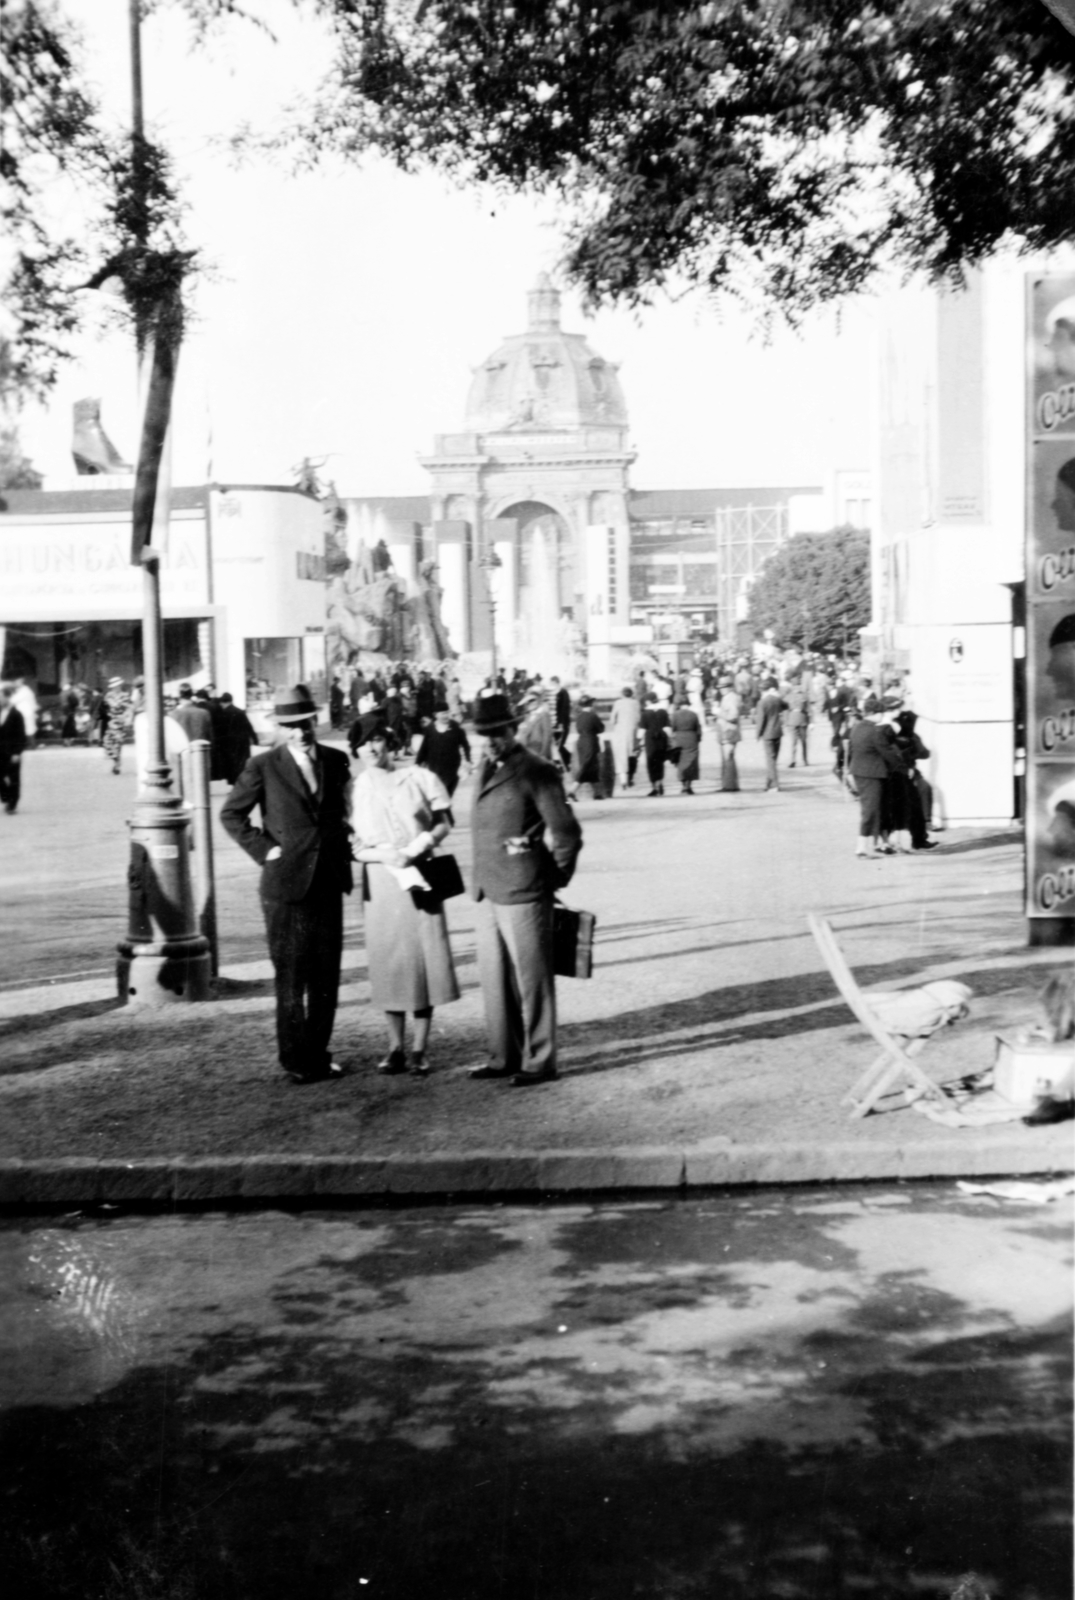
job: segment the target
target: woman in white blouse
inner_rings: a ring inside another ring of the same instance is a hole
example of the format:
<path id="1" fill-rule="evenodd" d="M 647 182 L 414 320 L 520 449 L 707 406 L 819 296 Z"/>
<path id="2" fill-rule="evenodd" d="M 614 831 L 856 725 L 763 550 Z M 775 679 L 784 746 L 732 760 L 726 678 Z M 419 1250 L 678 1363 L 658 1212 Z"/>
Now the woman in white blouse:
<path id="1" fill-rule="evenodd" d="M 423 1076 L 429 1072 L 427 1044 L 434 1007 L 460 998 L 442 903 L 430 890 L 421 868 L 451 828 L 450 798 L 440 779 L 428 767 L 394 767 L 392 735 L 377 725 L 357 748 L 362 767 L 354 789 L 354 858 L 363 865 L 363 898 L 367 958 L 372 1002 L 386 1010 L 390 1051 L 376 1069 L 384 1075 L 406 1072 L 405 1025 L 408 1011 L 414 1019 L 411 1071 Z"/>

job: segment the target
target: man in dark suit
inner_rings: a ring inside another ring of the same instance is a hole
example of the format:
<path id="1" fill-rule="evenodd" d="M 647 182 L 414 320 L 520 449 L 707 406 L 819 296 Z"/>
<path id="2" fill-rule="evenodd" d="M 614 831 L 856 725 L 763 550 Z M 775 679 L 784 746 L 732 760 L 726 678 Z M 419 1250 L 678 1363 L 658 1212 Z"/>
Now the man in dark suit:
<path id="1" fill-rule="evenodd" d="M 305 686 L 299 685 L 277 692 L 274 715 L 285 742 L 251 757 L 223 805 L 222 826 L 262 867 L 260 891 L 277 991 L 277 1036 L 281 1068 L 293 1081 L 303 1084 L 338 1077 L 343 1070 L 330 1059 L 329 1047 L 338 996 L 343 938 L 343 895 L 352 889 L 350 826 L 351 776 L 347 755 L 316 743 L 317 709 Z M 259 806 L 262 826 L 256 828 L 249 819 Z"/>
<path id="2" fill-rule="evenodd" d="M 13 702 L 13 692 L 10 685 L 5 684 L 0 687 L 0 802 L 7 814 L 15 814 L 21 793 L 21 772 L 22 756 L 28 742 L 25 724 L 22 714 Z"/>
<path id="3" fill-rule="evenodd" d="M 256 732 L 244 711 L 235 705 L 230 693 L 225 692 L 220 697 L 220 732 L 216 747 L 220 762 L 220 775 L 230 783 L 234 783 L 241 773 L 258 741 Z"/>
<path id="4" fill-rule="evenodd" d="M 570 732 L 572 719 L 572 707 L 569 691 L 561 685 L 558 677 L 552 676 L 548 692 L 549 708 L 552 716 L 554 739 L 563 767 L 567 769 L 569 765 L 567 749 L 567 740 Z"/>
<path id="5" fill-rule="evenodd" d="M 763 747 L 766 761 L 766 790 L 779 791 L 779 785 L 777 764 L 783 729 L 784 714 L 789 708 L 779 693 L 776 678 L 769 677 L 764 680 L 762 695 L 757 705 L 755 715 L 755 729 L 757 738 Z"/>
<path id="6" fill-rule="evenodd" d="M 581 829 L 565 797 L 562 779 L 556 767 L 516 742 L 516 719 L 506 696 L 494 692 L 477 698 L 474 719 L 475 732 L 487 738 L 487 755 L 479 771 L 472 811 L 474 894 L 478 903 L 477 954 L 492 1061 L 469 1074 L 476 1079 L 508 1079 L 518 1087 L 551 1081 L 557 1077 L 555 987 L 552 944 L 552 916 L 555 891 L 570 882 L 582 843 Z"/>

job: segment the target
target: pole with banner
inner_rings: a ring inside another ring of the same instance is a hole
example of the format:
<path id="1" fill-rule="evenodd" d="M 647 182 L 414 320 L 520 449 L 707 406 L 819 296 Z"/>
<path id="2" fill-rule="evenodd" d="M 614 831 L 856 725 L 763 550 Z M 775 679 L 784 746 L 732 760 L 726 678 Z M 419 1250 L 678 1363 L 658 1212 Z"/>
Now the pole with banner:
<path id="1" fill-rule="evenodd" d="M 1030 945 L 1075 944 L 1075 273 L 1037 274 L 1027 277 L 1027 342 L 1028 348 L 1026 576 L 1027 694 L 1026 910 Z"/>

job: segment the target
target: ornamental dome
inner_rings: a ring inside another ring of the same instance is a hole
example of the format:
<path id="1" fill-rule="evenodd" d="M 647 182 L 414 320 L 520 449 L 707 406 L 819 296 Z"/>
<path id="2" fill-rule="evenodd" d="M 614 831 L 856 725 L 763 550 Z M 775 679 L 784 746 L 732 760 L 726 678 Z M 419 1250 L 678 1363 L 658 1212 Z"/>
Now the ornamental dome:
<path id="1" fill-rule="evenodd" d="M 528 296 L 528 326 L 526 332 L 506 339 L 492 355 L 475 370 L 468 395 L 464 428 L 473 433 L 580 428 L 592 424 L 627 427 L 627 412 L 615 366 L 596 354 L 582 336 L 564 332 L 560 325 L 560 295 L 543 272 Z"/>

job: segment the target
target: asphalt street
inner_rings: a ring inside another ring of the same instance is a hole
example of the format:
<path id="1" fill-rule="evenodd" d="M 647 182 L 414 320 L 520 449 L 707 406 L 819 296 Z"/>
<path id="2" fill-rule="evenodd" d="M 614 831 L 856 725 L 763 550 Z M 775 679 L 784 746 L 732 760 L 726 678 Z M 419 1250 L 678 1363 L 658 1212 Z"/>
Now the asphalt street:
<path id="1" fill-rule="evenodd" d="M 1071 1581 L 1071 1200 L 1040 1209 L 964 1195 L 953 1186 L 757 1191 L 693 1202 L 319 1212 L 9 1219 L 0 1230 L 0 1413 L 2 1417 L 4 1593 L 23 1597 L 182 1600 L 439 1596 L 447 1600 L 620 1600 L 624 1597 L 948 1596 L 962 1573 L 977 1571 L 993 1600 L 1068 1600 Z"/>

